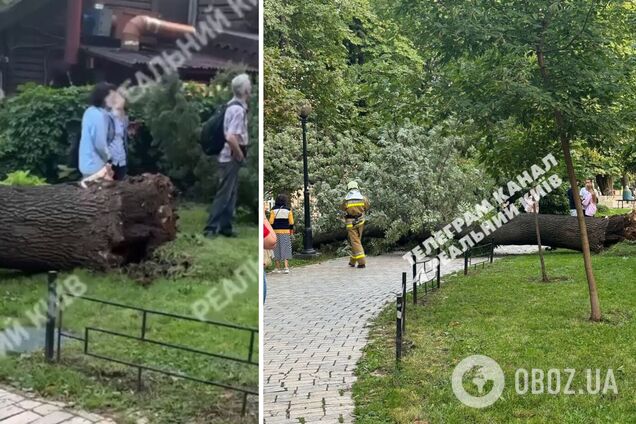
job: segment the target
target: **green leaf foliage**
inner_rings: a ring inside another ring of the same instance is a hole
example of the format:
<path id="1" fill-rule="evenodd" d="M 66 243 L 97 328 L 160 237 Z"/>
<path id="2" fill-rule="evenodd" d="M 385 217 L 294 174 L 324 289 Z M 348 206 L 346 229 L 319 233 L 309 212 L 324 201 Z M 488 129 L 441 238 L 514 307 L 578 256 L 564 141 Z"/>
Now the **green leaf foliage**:
<path id="1" fill-rule="evenodd" d="M 46 184 L 46 180 L 37 176 L 31 175 L 29 171 L 16 171 L 7 175 L 7 176 L 4 180 L 0 181 L 0 185 L 23 186 L 33 186 L 44 185 Z"/>
<path id="2" fill-rule="evenodd" d="M 240 69 L 219 74 L 210 84 L 183 82 L 175 78 L 165 80 L 146 94 L 143 99 L 127 106 L 130 119 L 141 123 L 139 131 L 129 142 L 129 173 L 159 172 L 168 175 L 186 198 L 211 202 L 217 187 L 216 161 L 202 153 L 199 143 L 200 124 L 209 118 L 219 105 L 231 99 L 230 80 Z M 79 177 L 73 166 L 73 146 L 79 142 L 82 118 L 92 86 L 57 88 L 28 84 L 21 87 L 18 93 L 0 102 L 0 179 L 15 170 L 28 170 L 33 175 L 54 183 Z M 256 220 L 258 208 L 258 111 L 257 96 L 253 96 L 250 108 L 250 141 L 248 165 L 241 172 L 241 182 L 238 205 Z"/>

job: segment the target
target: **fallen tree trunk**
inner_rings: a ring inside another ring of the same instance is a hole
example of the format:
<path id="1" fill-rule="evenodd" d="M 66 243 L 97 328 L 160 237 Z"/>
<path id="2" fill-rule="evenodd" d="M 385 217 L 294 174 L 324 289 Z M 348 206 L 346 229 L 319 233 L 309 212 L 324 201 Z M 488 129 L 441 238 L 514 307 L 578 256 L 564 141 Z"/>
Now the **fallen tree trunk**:
<path id="1" fill-rule="evenodd" d="M 586 218 L 591 251 L 596 252 L 624 240 L 636 240 L 636 211 L 628 215 L 623 215 L 606 218 Z M 581 244 L 577 218 L 572 216 L 538 214 L 542 245 L 558 248 L 564 248 L 581 251 Z M 537 245 L 536 223 L 532 214 L 521 214 L 505 224 L 487 237 L 484 243 L 494 239 L 495 245 Z M 334 231 L 316 234 L 313 239 L 315 248 L 325 244 L 347 240 L 347 234 L 345 228 Z M 375 226 L 370 226 L 364 230 L 363 239 L 384 237 L 384 230 Z M 408 238 L 419 242 L 429 237 L 431 233 L 423 232 L 416 236 L 412 235 Z M 457 240 L 471 231 L 469 230 L 456 237 Z M 408 243 L 406 238 L 400 242 Z M 471 228 L 477 231 L 479 227 Z"/>
<path id="2" fill-rule="evenodd" d="M 328 232 L 323 233 L 319 233 L 313 236 L 313 243 L 314 247 L 319 247 L 320 245 L 343 241 L 347 240 L 347 231 L 343 223 L 343 227 L 340 229 Z M 365 226 L 363 233 L 363 239 L 372 238 L 383 238 L 385 234 L 384 230 L 374 225 Z"/>
<path id="3" fill-rule="evenodd" d="M 77 184 L 52 185 L 32 187 L 0 186 L 0 267 L 31 271 L 67 270 L 79 267 L 104 270 L 143 260 L 160 245 L 176 238 L 176 219 L 174 200 L 174 187 L 166 176 L 146 174 L 123 182 L 98 182 L 84 189 Z"/>
<path id="4" fill-rule="evenodd" d="M 596 252 L 624 240 L 636 240 L 636 212 L 627 215 L 623 215 L 606 218 L 585 218 L 591 250 Z M 543 245 L 559 248 L 564 248 L 582 251 L 580 235 L 577 218 L 572 216 L 539 214 L 540 237 Z M 522 214 L 517 216 L 488 236 L 488 241 L 493 240 L 496 245 L 537 245 L 537 236 L 533 214 Z"/>

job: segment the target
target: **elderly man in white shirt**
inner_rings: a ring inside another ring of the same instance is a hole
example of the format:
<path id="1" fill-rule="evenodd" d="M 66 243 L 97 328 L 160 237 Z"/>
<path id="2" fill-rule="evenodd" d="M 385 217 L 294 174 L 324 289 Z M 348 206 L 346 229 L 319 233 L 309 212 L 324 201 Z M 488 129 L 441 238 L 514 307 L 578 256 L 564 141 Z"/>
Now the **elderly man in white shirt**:
<path id="1" fill-rule="evenodd" d="M 224 119 L 224 129 L 226 142 L 218 157 L 219 186 L 216 195 L 204 232 L 207 237 L 213 237 L 219 234 L 228 237 L 237 236 L 233 229 L 233 221 L 238 193 L 239 171 L 245 160 L 249 141 L 248 136 L 248 102 L 251 96 L 252 85 L 249 76 L 241 73 L 232 80 L 233 99 L 228 104 Z"/>

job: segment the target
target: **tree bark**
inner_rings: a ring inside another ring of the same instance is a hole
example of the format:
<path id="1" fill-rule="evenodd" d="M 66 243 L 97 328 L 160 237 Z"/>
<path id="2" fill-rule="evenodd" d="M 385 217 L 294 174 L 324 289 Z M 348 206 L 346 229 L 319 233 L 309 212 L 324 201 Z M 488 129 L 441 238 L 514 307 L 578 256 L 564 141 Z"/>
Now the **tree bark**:
<path id="1" fill-rule="evenodd" d="M 535 216 L 535 227 L 537 243 L 541 269 L 542 279 L 543 282 L 549 282 L 547 275 L 544 258 L 541 237 L 540 231 L 539 216 L 537 209 L 537 202 L 535 202 L 533 206 L 533 213 Z"/>
<path id="2" fill-rule="evenodd" d="M 599 252 L 606 248 L 624 240 L 636 240 L 636 211 L 626 215 L 622 215 L 605 218 L 584 218 L 588 231 L 590 248 L 594 252 Z M 541 246 L 547 246 L 582 251 L 582 247 L 577 217 L 566 215 L 558 215 L 538 214 L 536 218 L 539 225 L 539 234 Z M 496 245 L 537 245 L 537 222 L 535 222 L 535 214 L 520 214 L 488 236 L 483 242 L 494 241 Z M 314 246 L 346 240 L 346 229 L 316 234 L 314 238 Z M 384 230 L 374 226 L 369 226 L 369 230 L 365 229 L 364 239 L 384 237 Z M 430 236 L 430 232 L 422 232 L 422 234 L 408 238 L 420 242 Z M 471 231 L 479 228 L 471 228 L 456 237 L 456 241 Z"/>
<path id="3" fill-rule="evenodd" d="M 596 181 L 598 186 L 603 196 L 609 196 L 613 195 L 613 188 L 614 180 L 612 176 L 602 175 L 596 175 Z"/>
<path id="4" fill-rule="evenodd" d="M 577 217 L 564 215 L 528 214 L 521 214 L 514 218 L 491 234 L 486 241 L 492 240 L 497 245 L 533 245 L 537 243 L 537 219 L 539 226 L 539 234 L 542 246 L 548 246 L 582 251 L 583 249 L 578 221 Z M 588 231 L 590 249 L 595 252 L 599 252 L 605 248 L 624 240 L 636 240 L 636 212 L 627 215 L 623 215 L 607 218 L 584 218 Z"/>
<path id="5" fill-rule="evenodd" d="M 78 267 L 100 270 L 105 270 L 131 263 L 141 261 L 160 245 L 176 238 L 176 221 L 174 187 L 166 176 L 146 174 L 123 182 L 99 182 L 82 189 L 78 184 L 51 185 L 32 187 L 0 186 L 0 267 L 30 271 L 69 270 Z"/>
<path id="6" fill-rule="evenodd" d="M 577 212 L 577 216 L 580 232 L 581 243 L 585 269 L 590 297 L 590 303 L 591 309 L 590 320 L 597 322 L 601 320 L 601 314 L 595 278 L 592 265 L 588 232 L 586 225 L 586 219 L 584 215 L 575 174 L 573 162 L 570 149 L 570 141 L 566 134 L 564 127 L 564 119 L 561 111 L 555 111 L 555 118 L 557 130 L 560 135 L 560 140 L 565 160 L 568 177 L 572 191 Z"/>
<path id="7" fill-rule="evenodd" d="M 591 312 L 590 319 L 593 321 L 601 321 L 601 316 L 600 305 L 597 292 L 596 283 L 591 260 L 590 246 L 588 238 L 588 233 L 580 199 L 573 162 L 570 149 L 570 137 L 567 130 L 565 119 L 563 112 L 560 108 L 556 107 L 553 112 L 556 133 L 560 142 L 566 166 L 568 178 L 573 192 L 574 201 L 576 205 L 577 215 L 579 225 L 582 251 L 590 298 Z M 551 85 L 550 77 L 546 63 L 544 50 L 545 34 L 549 24 L 549 20 L 546 16 L 542 22 L 540 37 L 536 51 L 537 62 L 544 86 L 549 89 Z"/>

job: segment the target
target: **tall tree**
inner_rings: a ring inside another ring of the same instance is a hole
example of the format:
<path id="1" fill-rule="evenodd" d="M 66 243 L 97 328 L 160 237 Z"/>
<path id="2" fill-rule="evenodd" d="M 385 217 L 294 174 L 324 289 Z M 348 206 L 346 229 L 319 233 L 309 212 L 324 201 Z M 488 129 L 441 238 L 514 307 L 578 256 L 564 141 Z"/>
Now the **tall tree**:
<path id="1" fill-rule="evenodd" d="M 388 122 L 395 123 L 394 119 L 403 120 L 407 118 L 414 120 L 424 116 L 422 102 L 427 96 L 422 80 L 423 64 L 418 52 L 407 38 L 400 34 L 400 28 L 394 20 L 378 18 L 371 0 L 352 0 L 345 2 L 334 0 L 265 0 L 264 72 L 265 76 L 265 124 L 268 135 L 298 124 L 296 112 L 298 103 L 304 99 L 309 100 L 315 109 L 311 120 L 321 132 L 339 133 L 352 129 L 366 131 Z"/>
<path id="2" fill-rule="evenodd" d="M 448 109 L 474 119 L 485 129 L 483 143 L 496 151 L 505 139 L 492 131 L 508 120 L 521 136 L 536 151 L 561 151 L 570 184 L 574 192 L 583 251 L 583 257 L 590 296 L 591 320 L 598 321 L 601 316 L 585 221 L 579 200 L 571 148 L 573 141 L 592 145 L 600 140 L 610 144 L 626 131 L 628 126 L 621 118 L 625 107 L 632 108 L 635 100 L 634 67 L 635 14 L 636 6 L 632 1 L 622 0 L 603 2 L 595 0 L 544 0 L 532 1 L 508 0 L 413 2 L 404 0 L 397 3 L 395 11 L 406 18 L 404 28 L 421 49 L 436 51 L 439 76 L 437 88 L 446 97 Z"/>

